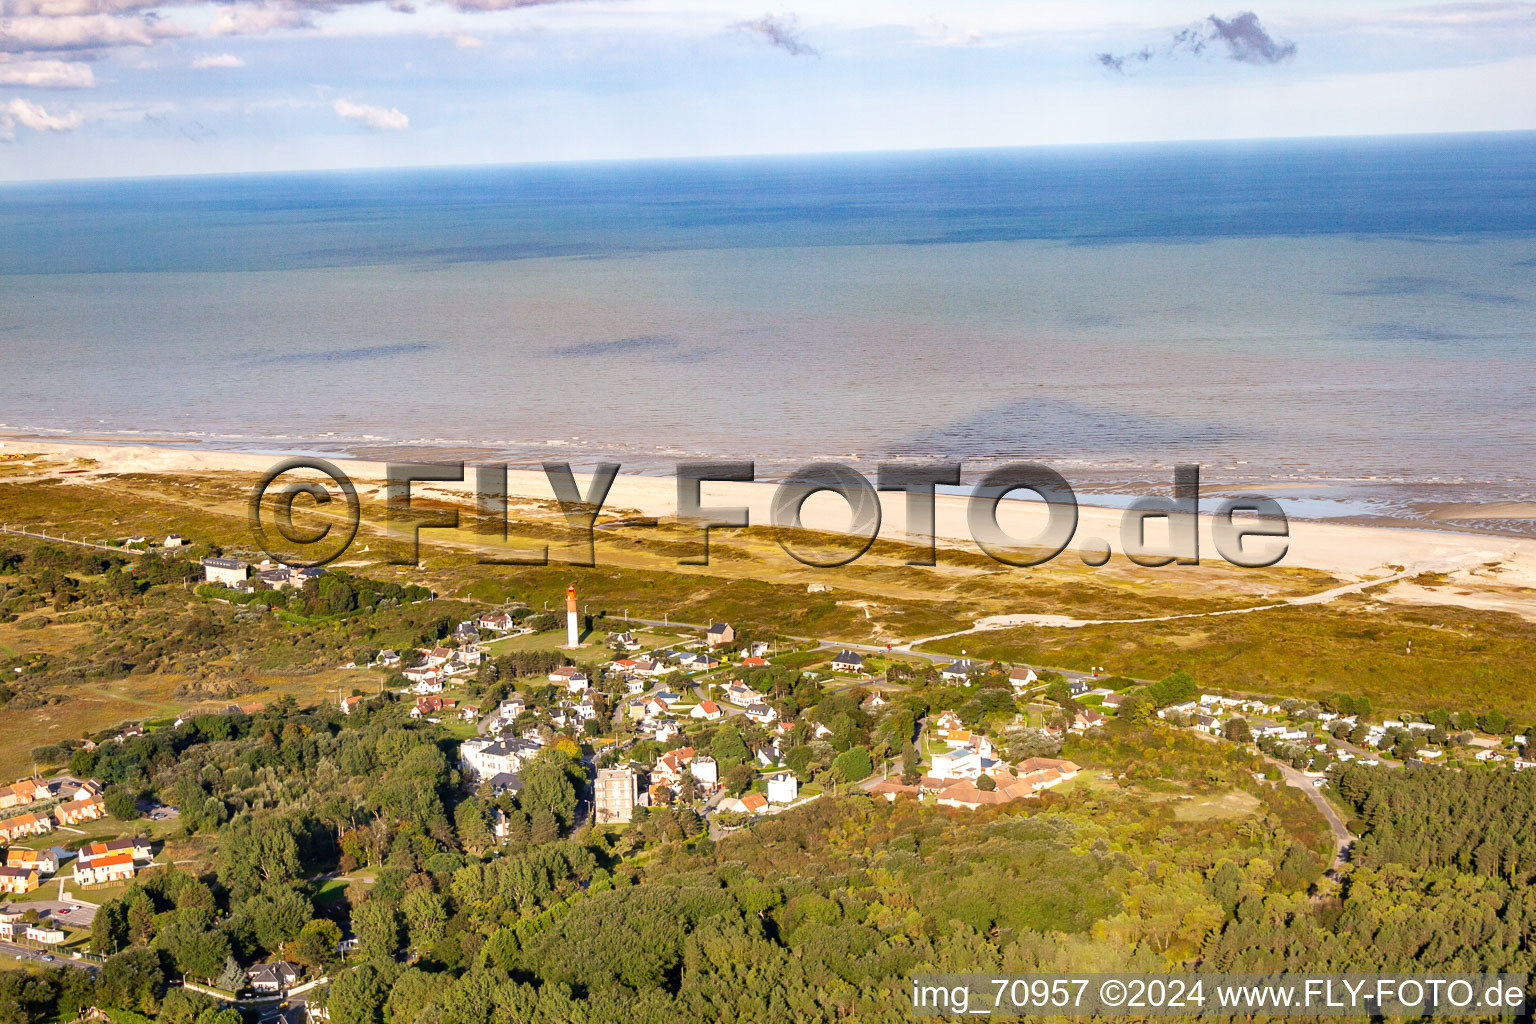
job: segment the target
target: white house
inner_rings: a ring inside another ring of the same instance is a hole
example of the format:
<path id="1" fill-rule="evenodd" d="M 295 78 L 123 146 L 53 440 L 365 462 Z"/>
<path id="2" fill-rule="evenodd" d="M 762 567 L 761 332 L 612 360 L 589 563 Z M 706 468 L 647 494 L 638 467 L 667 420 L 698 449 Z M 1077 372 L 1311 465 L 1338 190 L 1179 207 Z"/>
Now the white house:
<path id="1" fill-rule="evenodd" d="M 794 802 L 798 795 L 798 781 L 794 774 L 789 772 L 782 772 L 768 777 L 766 789 L 769 802 L 776 804 L 788 804 Z"/>
<path id="2" fill-rule="evenodd" d="M 723 717 L 724 711 L 714 702 L 705 698 L 689 712 L 691 718 L 713 721 Z"/>

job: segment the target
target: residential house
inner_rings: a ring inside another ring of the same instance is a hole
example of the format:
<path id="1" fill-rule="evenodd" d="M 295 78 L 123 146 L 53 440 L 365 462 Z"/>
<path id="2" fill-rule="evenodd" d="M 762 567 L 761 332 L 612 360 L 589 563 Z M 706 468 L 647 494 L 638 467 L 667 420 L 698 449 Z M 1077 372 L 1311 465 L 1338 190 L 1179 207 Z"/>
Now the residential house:
<path id="1" fill-rule="evenodd" d="M 656 722 L 654 732 L 654 739 L 660 743 L 668 743 L 682 733 L 675 720 L 668 718 Z"/>
<path id="2" fill-rule="evenodd" d="M 691 745 L 667 751 L 659 757 L 652 772 L 652 782 L 663 784 L 674 790 L 681 781 L 684 771 L 695 756 L 695 750 Z"/>
<path id="3" fill-rule="evenodd" d="M 721 810 L 746 814 L 761 814 L 767 811 L 769 807 L 769 801 L 762 793 L 748 793 L 738 799 L 725 799 L 718 805 Z"/>
<path id="4" fill-rule="evenodd" d="M 724 712 L 713 700 L 704 699 L 690 711 L 690 717 L 709 721 L 713 721 L 723 717 Z"/>
<path id="5" fill-rule="evenodd" d="M 67 933 L 62 929 L 48 922 L 26 925 L 23 933 L 24 939 L 46 945 L 57 945 L 63 943 L 67 937 Z"/>
<path id="6" fill-rule="evenodd" d="M 967 659 L 959 659 L 944 666 L 940 671 L 941 679 L 951 682 L 967 682 L 970 676 L 981 670 L 981 665 L 977 662 Z"/>
<path id="7" fill-rule="evenodd" d="M 1068 687 L 1070 695 L 1075 698 L 1085 696 L 1091 688 L 1087 681 L 1080 679 L 1068 680 Z"/>
<path id="8" fill-rule="evenodd" d="M 520 716 L 526 709 L 526 702 L 522 697 L 514 695 L 502 701 L 498 707 L 498 716 L 505 722 L 510 723 Z"/>
<path id="9" fill-rule="evenodd" d="M 253 991 L 262 995 L 273 995 L 282 994 L 298 982 L 299 970 L 296 965 L 285 961 L 276 962 L 256 965 L 247 971 L 248 982 Z"/>
<path id="10" fill-rule="evenodd" d="M 9 786 L 0 787 L 0 810 L 22 806 L 48 798 L 52 795 L 46 783 L 36 780 L 24 780 Z"/>
<path id="11" fill-rule="evenodd" d="M 573 680 L 578 679 L 582 682 L 580 688 L 584 689 L 588 681 L 588 677 L 584 671 L 575 665 L 562 665 L 550 671 L 547 678 L 550 682 L 570 686 Z"/>
<path id="12" fill-rule="evenodd" d="M 106 815 L 106 811 L 103 798 L 99 796 L 91 796 L 84 799 L 71 800 L 57 806 L 54 810 L 55 821 L 61 826 L 73 825 L 102 818 Z"/>
<path id="13" fill-rule="evenodd" d="M 51 831 L 53 827 L 51 818 L 28 813 L 22 815 L 0 820 L 0 839 L 8 844 L 13 843 L 19 838 L 27 836 L 44 834 Z"/>
<path id="14" fill-rule="evenodd" d="M 705 755 L 700 755 L 693 758 L 687 765 L 689 772 L 701 786 L 707 790 L 711 790 L 719 784 L 719 775 L 718 764 L 712 757 Z"/>
<path id="15" fill-rule="evenodd" d="M 1011 686 L 1015 689 L 1024 689 L 1034 685 L 1038 682 L 1038 677 L 1034 670 L 1026 666 L 1016 666 L 1011 669 L 1008 676 Z"/>
<path id="16" fill-rule="evenodd" d="M 360 694 L 340 698 L 340 710 L 345 714 L 350 715 L 357 709 L 368 699 L 367 695 Z"/>
<path id="17" fill-rule="evenodd" d="M 128 855 L 137 860 L 152 860 L 153 853 L 150 841 L 147 837 L 130 837 L 117 840 L 92 842 L 78 852 L 79 859 L 88 861 L 107 856 Z"/>
<path id="18" fill-rule="evenodd" d="M 379 652 L 374 662 L 381 666 L 387 667 L 398 665 L 401 659 L 399 653 L 392 649 L 386 649 Z"/>
<path id="19" fill-rule="evenodd" d="M 490 737 L 480 736 L 467 739 L 460 744 L 461 766 L 467 776 L 477 780 L 488 779 L 500 773 L 515 773 L 521 770 L 524 764 L 538 753 L 541 748 L 539 743 L 531 739 L 515 737 Z"/>
<path id="20" fill-rule="evenodd" d="M 762 724 L 770 723 L 777 718 L 777 712 L 769 705 L 765 703 L 755 703 L 745 708 L 745 715 L 752 721 Z"/>
<path id="21" fill-rule="evenodd" d="M 626 691 L 631 695 L 637 696 L 644 693 L 650 684 L 647 681 L 636 676 L 629 676 L 626 680 Z"/>
<path id="22" fill-rule="evenodd" d="M 891 702 L 879 691 L 877 690 L 870 695 L 861 705 L 867 710 L 877 710 L 886 706 Z"/>
<path id="23" fill-rule="evenodd" d="M 793 803 L 798 797 L 798 780 L 792 772 L 780 772 L 768 777 L 766 786 L 768 802 L 776 804 L 786 804 Z"/>
<path id="24" fill-rule="evenodd" d="M 757 668 L 766 667 L 770 664 L 766 659 L 759 656 L 748 656 L 739 661 L 742 668 Z"/>
<path id="25" fill-rule="evenodd" d="M 243 585 L 247 578 L 249 568 L 246 562 L 231 558 L 209 558 L 201 560 L 205 573 L 205 582 L 220 584 L 226 586 Z"/>
<path id="26" fill-rule="evenodd" d="M 864 674 L 864 656 L 847 649 L 840 651 L 832 660 L 831 667 L 834 672 Z"/>
<path id="27" fill-rule="evenodd" d="M 711 647 L 735 642 L 736 633 L 732 626 L 727 623 L 713 623 L 706 631 L 705 636 L 706 643 Z"/>
<path id="28" fill-rule="evenodd" d="M 497 632 L 505 632 L 510 630 L 514 623 L 512 616 L 504 612 L 484 613 L 476 621 L 476 625 L 480 628 Z"/>
<path id="29" fill-rule="evenodd" d="M 645 718 L 658 719 L 667 715 L 670 709 L 669 703 L 657 694 L 643 704 Z"/>
<path id="30" fill-rule="evenodd" d="M 88 886 L 132 880 L 137 869 L 133 854 L 124 853 L 97 857 L 87 859 L 83 856 L 77 860 L 74 869 L 74 880 L 77 885 Z"/>
<path id="31" fill-rule="evenodd" d="M 40 880 L 40 872 L 36 866 L 0 866 L 0 893 L 18 895 L 37 890 Z"/>
<path id="32" fill-rule="evenodd" d="M 1132 699 L 1133 694 L 1121 693 L 1111 693 L 1104 696 L 1102 703 L 1103 706 L 1117 710 L 1123 705 Z"/>
<path id="33" fill-rule="evenodd" d="M 933 731 L 939 738 L 946 738 L 950 731 L 964 729 L 963 723 L 957 713 L 952 710 L 946 710 L 936 717 L 933 723 Z"/>
<path id="34" fill-rule="evenodd" d="M 744 683 L 737 682 L 728 686 L 725 691 L 725 698 L 733 704 L 744 705 L 754 703 L 761 699 L 761 695 Z"/>
<path id="35" fill-rule="evenodd" d="M 52 875 L 58 871 L 60 850 L 52 848 L 41 851 L 12 847 L 6 851 L 5 865 L 9 867 L 24 868 L 34 868 L 42 874 Z"/>
<path id="36" fill-rule="evenodd" d="M 1026 774 L 1049 770 L 1057 772 L 1060 781 L 1067 781 L 1077 777 L 1082 768 L 1070 760 L 1039 757 L 1033 757 L 1020 762 L 1016 766 L 1021 773 Z"/>

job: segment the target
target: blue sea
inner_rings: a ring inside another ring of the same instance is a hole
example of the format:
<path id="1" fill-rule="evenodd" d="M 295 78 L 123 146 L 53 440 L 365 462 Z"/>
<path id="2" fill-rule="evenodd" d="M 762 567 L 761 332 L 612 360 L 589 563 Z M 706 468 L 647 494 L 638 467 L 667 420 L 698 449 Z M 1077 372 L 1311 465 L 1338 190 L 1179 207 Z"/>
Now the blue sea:
<path id="1" fill-rule="evenodd" d="M 1412 521 L 1447 503 L 1536 496 L 1536 134 L 1124 146 L 44 183 L 0 186 L 0 433 L 386 457 L 617 460 L 633 471 L 668 471 L 675 460 L 705 456 L 757 459 L 765 475 L 825 457 L 871 469 L 882 457 L 962 459 L 973 470 L 1014 458 L 1049 461 L 1082 490 L 1110 495 L 1167 486 L 1175 462 L 1201 462 L 1208 485 L 1292 494 L 1317 514 Z"/>

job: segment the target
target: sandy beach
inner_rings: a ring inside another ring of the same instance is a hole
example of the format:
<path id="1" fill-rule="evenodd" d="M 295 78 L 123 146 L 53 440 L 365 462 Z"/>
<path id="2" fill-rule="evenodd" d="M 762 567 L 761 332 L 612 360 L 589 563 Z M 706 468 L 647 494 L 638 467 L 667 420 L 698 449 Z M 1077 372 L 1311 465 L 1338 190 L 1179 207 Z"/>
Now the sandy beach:
<path id="1" fill-rule="evenodd" d="M 1391 599 L 1492 608 L 1536 616 L 1536 540 L 1461 533 L 1357 526 L 1292 520 L 1283 566 L 1319 569 L 1351 582 L 1409 573 L 1443 573 L 1447 585 L 1430 588 L 1403 583 Z M 65 443 L 30 440 L 0 442 L 0 453 L 46 453 L 56 460 L 49 473 L 66 481 L 108 474 L 143 473 L 175 474 L 264 473 L 285 456 L 163 447 Z M 612 488 L 605 509 L 661 518 L 676 514 L 677 488 L 675 478 L 620 474 Z M 748 507 L 753 525 L 768 525 L 775 486 L 767 483 L 708 483 L 703 486 L 702 499 L 706 507 Z M 1074 558 L 1107 542 L 1119 554 L 1123 511 L 1082 505 L 1074 538 L 1062 558 Z M 935 532 L 941 546 L 974 547 L 968 526 L 966 497 L 940 495 L 937 500 Z M 802 521 L 807 528 L 846 533 L 851 522 L 847 505 L 836 495 L 823 493 L 805 502 Z M 1045 507 L 1033 501 L 1006 501 L 998 518 L 1009 534 L 1023 540 L 1040 534 Z M 356 482 L 364 502 L 381 501 L 385 463 L 335 458 L 334 463 Z M 909 539 L 904 495 L 883 492 L 881 538 Z M 509 495 L 529 499 L 553 499 L 553 491 L 542 472 L 510 471 Z M 415 493 L 463 499 L 470 493 L 469 484 L 417 484 Z M 1220 559 L 1212 535 L 1212 516 L 1200 516 L 1201 558 Z M 1247 541 L 1249 546 L 1277 543 L 1267 537 Z M 586 491 L 590 478 L 578 473 L 577 482 Z M 1158 526 L 1149 528 L 1149 541 L 1158 541 Z"/>

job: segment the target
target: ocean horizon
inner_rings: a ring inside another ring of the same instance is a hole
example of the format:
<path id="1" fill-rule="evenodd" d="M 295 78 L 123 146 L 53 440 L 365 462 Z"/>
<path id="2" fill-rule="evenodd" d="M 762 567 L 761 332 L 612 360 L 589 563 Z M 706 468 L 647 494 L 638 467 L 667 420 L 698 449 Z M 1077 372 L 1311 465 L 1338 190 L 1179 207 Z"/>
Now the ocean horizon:
<path id="1" fill-rule="evenodd" d="M 1051 463 L 1086 495 L 1168 488 L 1174 463 L 1199 462 L 1209 486 L 1291 493 L 1326 516 L 1419 522 L 1445 504 L 1536 498 L 1536 400 L 1536 133 L 951 151 L 78 181 L 0 185 L 0 347 L 9 365 L 0 434 L 394 457 L 622 462 L 631 471 L 666 472 L 680 458 L 755 458 L 768 476 L 809 460 L 957 459 L 973 471 L 1018 458 Z M 1462 525 L 1522 533 L 1531 524 L 1512 520 Z"/>

